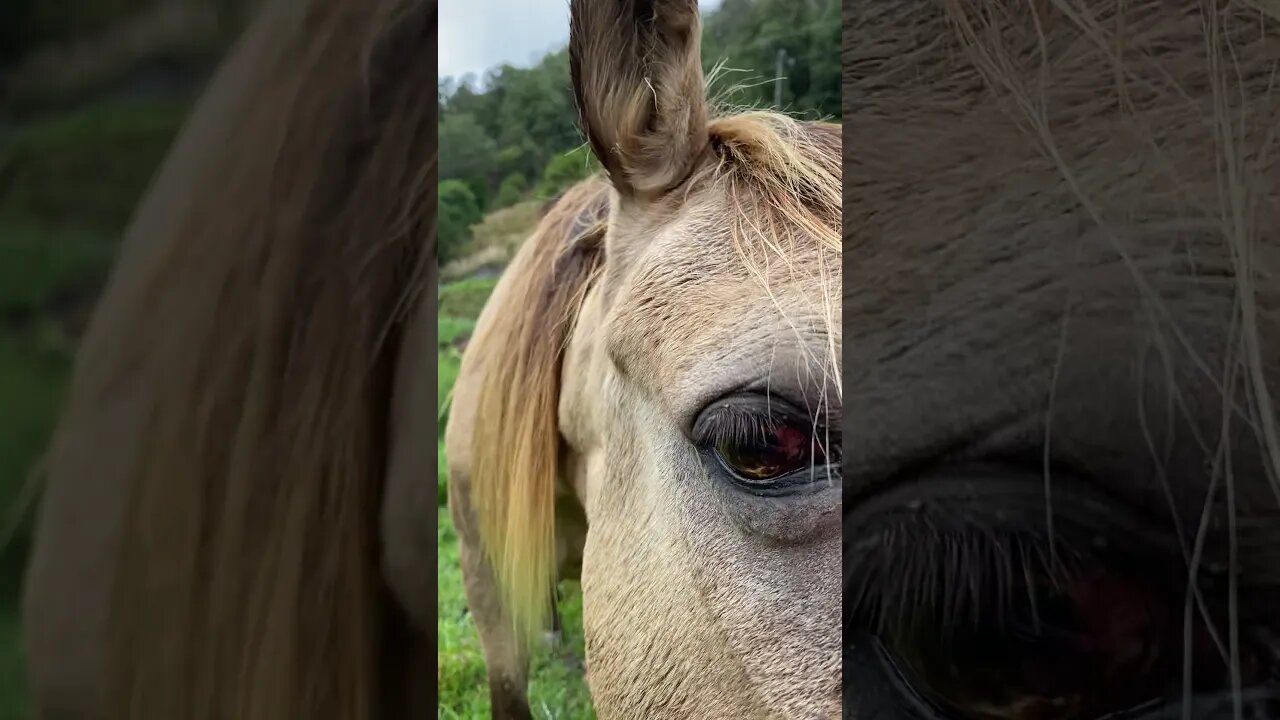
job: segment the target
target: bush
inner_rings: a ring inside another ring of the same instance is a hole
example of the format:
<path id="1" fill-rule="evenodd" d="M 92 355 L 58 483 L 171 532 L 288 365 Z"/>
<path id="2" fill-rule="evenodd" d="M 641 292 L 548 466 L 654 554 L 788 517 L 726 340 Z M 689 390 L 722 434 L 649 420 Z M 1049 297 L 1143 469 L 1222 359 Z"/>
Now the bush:
<path id="1" fill-rule="evenodd" d="M 479 204 L 475 195 L 466 183 L 456 180 L 445 180 L 438 185 L 438 260 L 443 264 L 465 255 L 470 233 L 471 226 L 479 222 L 482 216 Z"/>
<path id="2" fill-rule="evenodd" d="M 526 148 L 520 145 L 509 145 L 499 150 L 496 156 L 495 168 L 499 173 L 514 174 L 522 174 L 532 159 Z"/>
<path id="3" fill-rule="evenodd" d="M 581 180 L 585 179 L 599 170 L 600 166 L 588 147 L 584 145 L 566 153 L 554 156 L 545 168 L 539 190 L 541 196 L 548 198 Z"/>
<path id="4" fill-rule="evenodd" d="M 437 137 L 439 146 L 442 150 L 439 155 L 438 177 L 447 180 L 459 180 L 465 182 L 473 193 L 477 206 L 482 210 L 487 207 L 491 181 L 500 175 L 496 166 L 499 149 L 493 139 L 488 136 L 482 126 L 471 114 L 458 114 L 441 116 Z"/>
<path id="5" fill-rule="evenodd" d="M 533 233 L 542 217 L 542 201 L 525 201 L 486 215 L 471 231 L 473 249 L 496 247 L 500 248 L 510 256 Z"/>
<path id="6" fill-rule="evenodd" d="M 518 203 L 523 197 L 527 189 L 527 181 L 521 173 L 514 173 L 504 178 L 499 186 L 495 200 L 495 209 L 507 207 Z"/>

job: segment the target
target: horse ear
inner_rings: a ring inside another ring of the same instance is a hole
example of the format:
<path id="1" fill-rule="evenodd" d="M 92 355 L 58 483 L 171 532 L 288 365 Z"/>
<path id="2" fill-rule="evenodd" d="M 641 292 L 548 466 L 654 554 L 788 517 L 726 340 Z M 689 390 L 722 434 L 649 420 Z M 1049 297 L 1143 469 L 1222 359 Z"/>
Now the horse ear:
<path id="1" fill-rule="evenodd" d="M 708 143 L 708 114 L 700 59 L 700 24 L 696 0 L 571 0 L 570 65 L 581 125 L 595 154 L 608 173 L 612 183 L 623 196 L 661 194 L 685 180 Z"/>

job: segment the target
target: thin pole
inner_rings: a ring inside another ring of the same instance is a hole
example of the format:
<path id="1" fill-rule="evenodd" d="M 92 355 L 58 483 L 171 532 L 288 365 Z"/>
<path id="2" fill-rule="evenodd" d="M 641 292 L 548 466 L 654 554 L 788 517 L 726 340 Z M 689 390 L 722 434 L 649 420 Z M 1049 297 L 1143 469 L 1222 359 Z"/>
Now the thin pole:
<path id="1" fill-rule="evenodd" d="M 775 93 L 774 106 L 781 109 L 783 102 L 783 71 L 786 58 L 786 52 L 784 48 L 779 48 L 776 55 L 775 78 Z"/>

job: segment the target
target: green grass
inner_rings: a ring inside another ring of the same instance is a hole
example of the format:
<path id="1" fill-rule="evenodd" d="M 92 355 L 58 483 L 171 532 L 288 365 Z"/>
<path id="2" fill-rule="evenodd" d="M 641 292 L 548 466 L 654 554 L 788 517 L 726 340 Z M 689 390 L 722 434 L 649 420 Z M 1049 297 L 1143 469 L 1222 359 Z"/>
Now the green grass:
<path id="1" fill-rule="evenodd" d="M 467 609 L 458 560 L 457 538 L 445 508 L 440 508 L 438 532 L 438 650 L 439 718 L 485 720 L 489 717 L 489 701 L 483 651 L 474 624 Z M 559 587 L 562 636 L 554 647 L 549 644 L 539 649 L 532 663 L 529 695 L 530 705 L 535 718 L 561 720 L 588 720 L 594 717 L 583 675 L 584 650 L 581 596 L 577 583 L 564 581 Z"/>
<path id="2" fill-rule="evenodd" d="M 491 278 L 474 278 L 451 283 L 442 287 L 440 292 L 438 313 L 441 318 L 470 320 L 474 321 L 478 316 L 498 280 Z"/>
<path id="3" fill-rule="evenodd" d="M 441 419 L 438 443 L 438 605 L 437 630 L 439 642 L 438 657 L 439 719 L 488 720 L 489 700 L 483 650 L 473 621 L 467 608 L 458 556 L 458 541 L 445 504 L 447 467 L 443 439 L 444 422 L 448 414 L 448 398 L 456 378 L 461 356 L 454 343 L 470 334 L 475 320 L 497 281 L 490 279 L 472 279 L 446 285 L 441 290 L 438 330 L 438 413 Z M 581 595 L 577 583 L 565 582 L 559 586 L 562 635 L 558 643 L 540 646 L 531 664 L 529 698 L 534 717 L 545 720 L 588 720 L 594 717 L 583 673 L 584 650 Z"/>
<path id="4" fill-rule="evenodd" d="M 450 317 L 440 317 L 438 321 L 438 343 L 442 348 L 451 346 L 457 341 L 470 335 L 475 326 L 475 320 Z"/>

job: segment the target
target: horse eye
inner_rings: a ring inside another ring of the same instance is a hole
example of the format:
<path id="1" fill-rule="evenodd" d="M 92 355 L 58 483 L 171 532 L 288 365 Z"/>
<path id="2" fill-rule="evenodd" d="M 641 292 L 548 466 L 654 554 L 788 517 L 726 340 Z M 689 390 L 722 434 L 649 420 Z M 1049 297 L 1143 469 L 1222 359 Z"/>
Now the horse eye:
<path id="1" fill-rule="evenodd" d="M 736 476 L 747 481 L 758 482 L 771 480 L 811 466 L 825 464 L 825 456 L 819 444 L 808 430 L 799 426 L 782 424 L 764 428 L 761 432 L 739 437 L 721 437 L 714 445 L 715 454 L 723 466 Z"/>
<path id="2" fill-rule="evenodd" d="M 911 699 L 952 720 L 1062 720 L 1128 716 L 1167 706 L 1182 699 L 1184 668 L 1193 668 L 1192 689 L 1200 698 L 1220 696 L 1230 680 L 1210 628 L 1200 620 L 1185 628 L 1182 605 L 1130 578 L 1100 571 L 1061 581 L 1028 578 L 1027 599 L 1004 609 L 1002 615 L 960 619 L 950 631 L 921 627 L 880 638 L 880 655 L 897 677 L 900 691 L 915 695 Z M 1239 677 L 1246 690 L 1265 682 L 1269 673 L 1261 654 L 1241 652 Z M 1190 663 L 1184 652 L 1191 648 Z"/>

